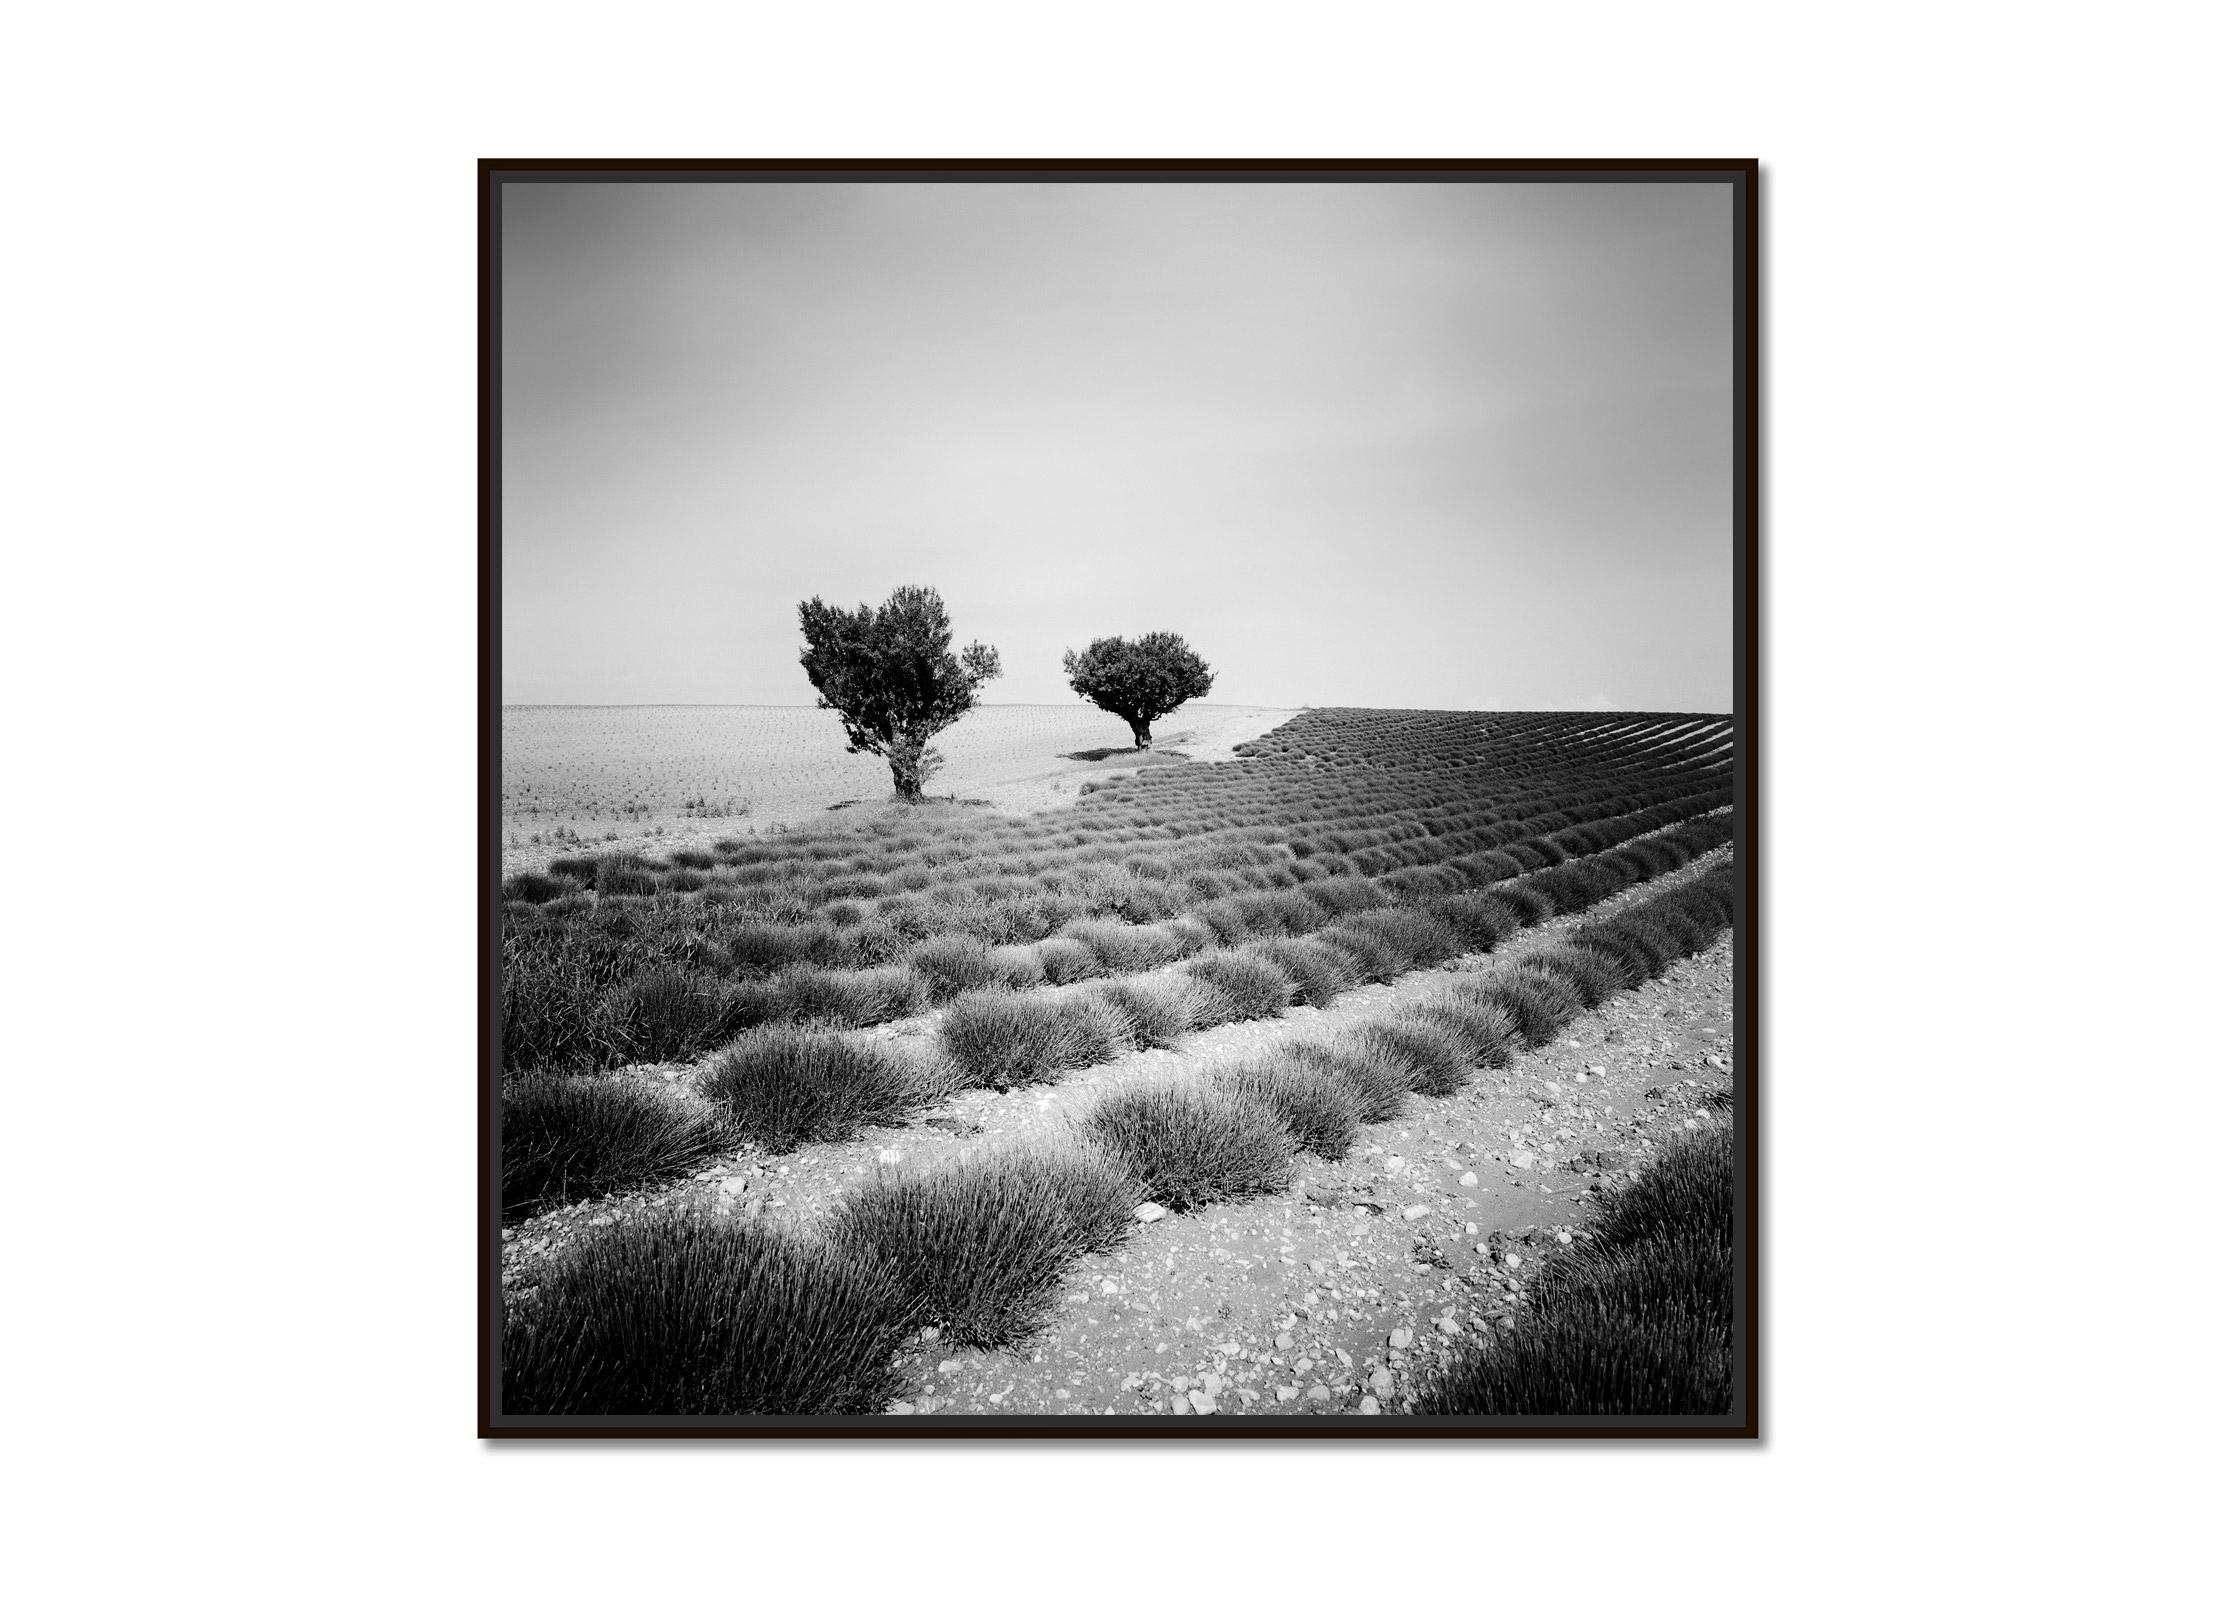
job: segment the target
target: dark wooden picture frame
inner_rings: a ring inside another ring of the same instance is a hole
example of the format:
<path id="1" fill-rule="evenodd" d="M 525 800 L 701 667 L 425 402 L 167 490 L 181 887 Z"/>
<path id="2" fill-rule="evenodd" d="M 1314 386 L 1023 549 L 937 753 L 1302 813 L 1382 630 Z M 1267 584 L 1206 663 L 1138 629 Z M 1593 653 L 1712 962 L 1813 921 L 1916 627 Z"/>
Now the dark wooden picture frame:
<path id="1" fill-rule="evenodd" d="M 1766 1067 L 1760 1028 L 1762 850 L 1759 549 L 1759 173 L 1754 159 L 1674 160 L 843 161 L 486 159 L 478 165 L 479 795 L 477 1123 L 475 1337 L 479 1437 L 500 1440 L 551 1438 L 1372 1438 L 1756 1439 L 1760 1435 L 1762 1350 L 1761 1145 Z M 506 184 L 579 182 L 702 183 L 768 181 L 815 176 L 834 181 L 933 183 L 1002 181 L 1291 182 L 1322 178 L 1352 182 L 1702 183 L 1730 186 L 1733 194 L 1733 799 L 1734 847 L 1732 1096 L 1735 1284 L 1732 1411 L 1722 1416 L 1145 1416 L 1141 1415 L 545 1416 L 507 1413 L 502 1406 L 503 1287 L 500 1140 L 502 582 L 501 194 Z"/>

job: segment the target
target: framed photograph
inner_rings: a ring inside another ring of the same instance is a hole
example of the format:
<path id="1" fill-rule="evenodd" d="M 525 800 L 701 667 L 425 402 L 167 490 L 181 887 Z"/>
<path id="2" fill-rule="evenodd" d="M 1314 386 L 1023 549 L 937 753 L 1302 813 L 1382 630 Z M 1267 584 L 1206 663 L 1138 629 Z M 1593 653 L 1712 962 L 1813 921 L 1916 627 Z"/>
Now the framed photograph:
<path id="1" fill-rule="evenodd" d="M 1757 164 L 1753 161 L 776 162 L 487 160 L 479 166 L 482 843 L 478 1357 L 481 1436 L 1757 1437 L 1758 1424 Z"/>

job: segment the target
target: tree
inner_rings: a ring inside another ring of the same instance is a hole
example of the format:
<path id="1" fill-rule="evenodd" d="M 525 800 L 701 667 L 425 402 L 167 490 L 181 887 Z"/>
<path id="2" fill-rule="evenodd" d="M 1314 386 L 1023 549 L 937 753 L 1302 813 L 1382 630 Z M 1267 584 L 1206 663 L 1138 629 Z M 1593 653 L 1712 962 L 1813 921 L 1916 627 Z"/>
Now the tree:
<path id="1" fill-rule="evenodd" d="M 1139 750 L 1151 744 L 1150 721 L 1211 690 L 1213 675 L 1204 661 L 1176 633 L 1155 631 L 1131 642 L 1117 637 L 1095 639 L 1081 652 L 1066 651 L 1062 661 L 1071 687 L 1085 699 L 1128 722 Z"/>
<path id="2" fill-rule="evenodd" d="M 976 706 L 979 686 L 1001 673 L 996 650 L 974 642 L 959 655 L 951 653 L 951 627 L 944 603 L 932 588 L 899 586 L 876 611 L 864 604 L 851 612 L 813 597 L 798 607 L 806 645 L 799 658 L 818 694 L 818 708 L 840 712 L 851 753 L 869 751 L 886 757 L 891 769 L 897 798 L 916 803 L 941 758 L 927 747 L 930 739 Z"/>

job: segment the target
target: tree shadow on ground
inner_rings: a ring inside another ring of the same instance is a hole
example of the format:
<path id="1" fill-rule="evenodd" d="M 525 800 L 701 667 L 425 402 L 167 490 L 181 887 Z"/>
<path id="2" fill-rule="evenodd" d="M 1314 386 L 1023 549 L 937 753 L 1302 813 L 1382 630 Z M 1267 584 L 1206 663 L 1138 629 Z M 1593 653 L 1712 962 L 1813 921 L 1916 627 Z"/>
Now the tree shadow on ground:
<path id="1" fill-rule="evenodd" d="M 825 810 L 836 811 L 866 805 L 898 805 L 915 804 L 925 807 L 948 805 L 971 807 L 990 807 L 994 801 L 979 797 L 960 797 L 952 793 L 944 795 L 926 795 L 916 802 L 905 801 L 896 796 L 886 797 L 882 800 L 850 799 L 826 805 Z"/>
<path id="2" fill-rule="evenodd" d="M 1177 760 L 1189 760 L 1188 756 L 1182 752 L 1156 749 L 1138 749 L 1131 745 L 1059 753 L 1062 759 L 1081 761 L 1102 761 L 1108 758 L 1133 756 L 1148 759 Z"/>

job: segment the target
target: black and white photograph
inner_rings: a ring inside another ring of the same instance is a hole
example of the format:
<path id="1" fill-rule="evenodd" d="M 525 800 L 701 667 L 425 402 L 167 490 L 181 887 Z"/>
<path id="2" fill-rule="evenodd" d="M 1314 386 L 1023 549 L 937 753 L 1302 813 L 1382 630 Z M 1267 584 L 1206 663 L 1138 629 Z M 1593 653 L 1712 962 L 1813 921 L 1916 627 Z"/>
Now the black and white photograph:
<path id="1" fill-rule="evenodd" d="M 1755 163 L 844 164 L 483 163 L 483 926 L 481 1395 L 483 1434 L 1756 1435 L 1754 1034 Z"/>
<path id="2" fill-rule="evenodd" d="M 1117 1596 L 1472 1600 L 1490 1590 L 1702 1598 L 2218 1595 L 2232 1590 L 2229 1354 L 2231 865 L 2219 847 L 2240 556 L 2240 234 L 2229 203 L 2231 8 L 1707 4 L 843 3 L 145 5 L 11 13 L 5 337 L 9 875 L 7 1580 L 31 1596 Z"/>

